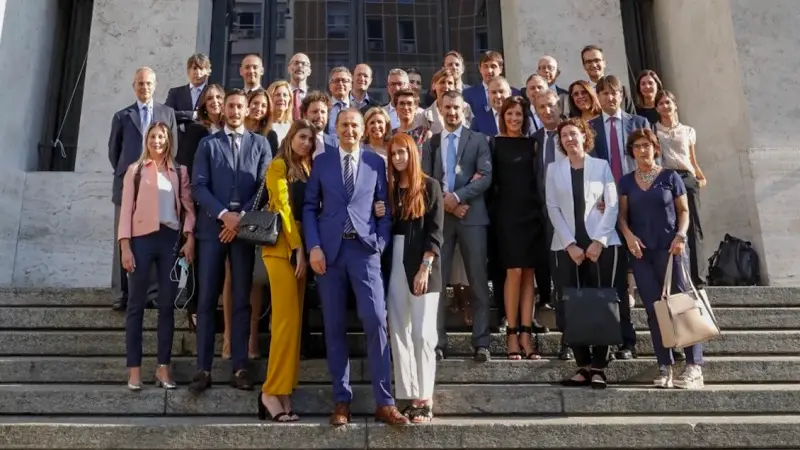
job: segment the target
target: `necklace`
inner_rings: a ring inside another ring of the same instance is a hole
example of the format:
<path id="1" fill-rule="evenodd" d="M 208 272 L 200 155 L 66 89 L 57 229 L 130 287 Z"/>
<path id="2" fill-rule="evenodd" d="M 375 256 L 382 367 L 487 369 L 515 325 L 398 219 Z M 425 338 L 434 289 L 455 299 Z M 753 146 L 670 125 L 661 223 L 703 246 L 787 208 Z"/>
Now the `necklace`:
<path id="1" fill-rule="evenodd" d="M 660 166 L 655 166 L 647 172 L 646 172 L 637 167 L 636 174 L 643 183 L 648 185 L 652 183 L 658 174 L 660 170 Z"/>

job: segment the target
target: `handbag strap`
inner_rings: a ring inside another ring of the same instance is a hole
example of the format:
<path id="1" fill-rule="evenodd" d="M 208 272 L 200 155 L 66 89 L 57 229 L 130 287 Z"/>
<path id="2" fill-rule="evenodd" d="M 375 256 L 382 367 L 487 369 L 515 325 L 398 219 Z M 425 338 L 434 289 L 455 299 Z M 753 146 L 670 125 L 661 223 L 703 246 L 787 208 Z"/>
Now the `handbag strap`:
<path id="1" fill-rule="evenodd" d="M 662 289 L 662 298 L 665 302 L 670 320 L 673 326 L 673 331 L 677 336 L 677 331 L 675 328 L 674 316 L 671 307 L 670 302 L 667 300 L 670 295 L 671 289 L 672 276 L 674 256 L 670 255 L 667 265 L 664 287 Z M 681 264 L 681 269 L 685 279 L 695 296 L 695 300 L 704 304 L 706 310 L 709 314 L 714 325 L 719 330 L 720 328 L 714 313 L 710 305 L 705 297 L 700 295 L 695 286 L 684 264 Z"/>
<path id="2" fill-rule="evenodd" d="M 264 193 L 267 189 L 266 187 L 267 173 L 265 172 L 264 176 L 259 182 L 259 188 L 255 199 L 253 204 L 252 211 L 262 210 L 260 204 Z"/>

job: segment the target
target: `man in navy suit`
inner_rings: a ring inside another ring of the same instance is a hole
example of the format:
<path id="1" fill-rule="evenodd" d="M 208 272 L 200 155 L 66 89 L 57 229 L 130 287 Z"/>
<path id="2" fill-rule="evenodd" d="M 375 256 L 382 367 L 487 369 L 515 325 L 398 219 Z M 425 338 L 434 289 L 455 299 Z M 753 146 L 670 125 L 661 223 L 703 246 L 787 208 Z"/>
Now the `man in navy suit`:
<path id="1" fill-rule="evenodd" d="M 241 216 L 254 208 L 255 197 L 264 184 L 264 178 L 272 153 L 265 137 L 247 131 L 243 125 L 247 110 L 246 94 L 237 88 L 226 93 L 224 109 L 226 123 L 223 130 L 205 138 L 199 144 L 192 171 L 192 190 L 195 201 L 199 204 L 195 234 L 198 242 L 198 257 L 197 278 L 200 282 L 197 315 L 197 374 L 189 386 L 190 392 L 199 393 L 211 386 L 212 381 L 210 373 L 213 361 L 215 333 L 215 312 L 218 298 L 222 289 L 226 259 L 230 260 L 232 282 L 233 306 L 231 326 L 231 358 L 234 375 L 230 385 L 241 390 L 252 390 L 253 382 L 246 368 L 251 309 L 249 301 L 255 250 L 254 246 L 241 241 L 236 238 Z"/>
<path id="2" fill-rule="evenodd" d="M 169 89 L 165 104 L 175 110 L 175 115 L 181 132 L 185 131 L 185 127 L 196 120 L 196 113 L 195 109 L 200 95 L 207 85 L 208 78 L 211 73 L 211 62 L 208 56 L 202 53 L 196 53 L 187 59 L 187 76 L 189 83 L 185 85 Z"/>
<path id="3" fill-rule="evenodd" d="M 168 125 L 172 132 L 172 149 L 174 158 L 178 147 L 178 138 L 175 114 L 172 108 L 154 101 L 153 96 L 157 84 L 155 72 L 150 67 L 141 67 L 136 71 L 132 85 L 137 98 L 136 102 L 113 115 L 109 140 L 109 160 L 114 172 L 112 200 L 115 206 L 114 237 L 115 243 L 112 272 L 112 290 L 116 298 L 113 308 L 118 311 L 124 311 L 127 306 L 128 287 L 126 273 L 121 265 L 119 247 L 116 243 L 122 193 L 123 178 L 129 166 L 138 160 L 143 150 L 143 137 L 151 123 L 162 122 Z M 156 296 L 157 280 L 153 279 L 148 297 L 153 300 Z"/>
<path id="4" fill-rule="evenodd" d="M 598 117 L 589 122 L 596 133 L 594 155 L 609 162 L 615 181 L 618 182 L 623 175 L 635 170 L 636 166 L 635 160 L 627 155 L 625 151 L 628 138 L 633 131 L 637 129 L 650 127 L 648 120 L 644 117 L 628 114 L 621 109 L 623 98 L 622 84 L 617 77 L 610 75 L 599 79 L 597 83 L 597 89 L 602 112 Z M 630 359 L 636 356 L 635 349 L 636 338 L 635 331 L 630 318 L 630 303 L 622 302 L 620 306 L 620 315 L 623 338 L 623 345 L 616 353 L 616 359 Z M 616 285 L 620 298 L 628 298 L 628 285 Z M 624 257 L 619 269 L 627 271 L 627 264 Z"/>
<path id="5" fill-rule="evenodd" d="M 382 217 L 376 218 L 372 205 L 377 201 L 388 203 L 385 162 L 378 154 L 361 150 L 360 141 L 364 132 L 364 119 L 356 108 L 347 108 L 339 113 L 335 124 L 340 141 L 339 148 L 329 148 L 315 159 L 307 185 L 302 219 L 306 244 L 310 251 L 309 262 L 317 276 L 318 290 L 322 307 L 328 366 L 332 378 L 335 407 L 330 419 L 331 425 L 338 426 L 351 422 L 350 407 L 352 392 L 349 379 L 349 354 L 347 342 L 347 321 L 346 310 L 348 286 L 352 287 L 356 298 L 358 314 L 366 334 L 368 355 L 374 398 L 376 402 L 375 419 L 392 425 L 408 423 L 408 419 L 397 410 L 391 391 L 391 365 L 387 329 L 386 307 L 381 276 L 381 255 L 390 239 L 391 218 L 388 212 Z"/>
<path id="6" fill-rule="evenodd" d="M 502 75 L 504 68 L 504 61 L 501 53 L 494 51 L 487 51 L 481 57 L 479 64 L 479 71 L 483 82 L 463 90 L 463 94 L 464 100 L 471 108 L 474 118 L 472 123 L 479 122 L 488 128 L 494 120 L 489 83 L 494 79 Z M 506 96 L 516 95 L 520 95 L 520 91 L 510 87 L 510 93 Z M 490 136 L 494 136 L 498 132 L 490 133 L 487 131 L 479 131 Z"/>

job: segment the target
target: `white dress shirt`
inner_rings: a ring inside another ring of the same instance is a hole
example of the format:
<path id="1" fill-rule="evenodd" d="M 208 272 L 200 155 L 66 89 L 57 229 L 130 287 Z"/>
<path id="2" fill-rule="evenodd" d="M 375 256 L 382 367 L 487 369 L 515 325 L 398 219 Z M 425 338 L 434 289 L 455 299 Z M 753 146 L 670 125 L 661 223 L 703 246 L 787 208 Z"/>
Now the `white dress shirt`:
<path id="1" fill-rule="evenodd" d="M 340 146 L 339 151 L 340 164 L 342 169 L 343 182 L 344 180 L 345 157 L 348 155 L 352 156 L 350 163 L 353 175 L 354 183 L 357 179 L 359 163 L 360 161 L 361 151 L 360 147 L 352 152 L 348 152 L 344 151 Z"/>
<path id="2" fill-rule="evenodd" d="M 441 136 L 440 150 L 443 170 L 443 184 L 445 192 L 450 192 L 448 188 L 449 185 L 447 159 L 447 155 L 449 144 L 449 135 L 455 135 L 454 144 L 457 152 L 459 146 L 460 138 L 464 125 L 452 132 L 450 132 L 446 129 L 443 130 Z M 457 161 L 457 155 L 456 153 L 456 163 Z"/>
<path id="3" fill-rule="evenodd" d="M 493 108 L 491 109 L 493 114 L 493 115 L 496 126 L 497 132 L 500 133 L 500 129 L 499 122 L 500 124 L 499 117 L 499 112 Z"/>
<path id="4" fill-rule="evenodd" d="M 158 203 L 159 223 L 164 225 L 174 230 L 178 230 L 180 226 L 176 211 L 176 205 L 174 189 L 172 182 L 168 175 L 169 172 L 164 173 L 157 170 Z"/>
<path id="5" fill-rule="evenodd" d="M 205 88 L 207 84 L 207 82 L 197 86 L 190 84 L 189 85 L 190 93 L 192 100 L 192 104 L 194 108 L 196 108 L 200 95 Z"/>
<path id="6" fill-rule="evenodd" d="M 316 135 L 316 145 L 315 150 L 312 155 L 312 160 L 321 154 L 325 152 L 324 133 L 320 131 Z"/>

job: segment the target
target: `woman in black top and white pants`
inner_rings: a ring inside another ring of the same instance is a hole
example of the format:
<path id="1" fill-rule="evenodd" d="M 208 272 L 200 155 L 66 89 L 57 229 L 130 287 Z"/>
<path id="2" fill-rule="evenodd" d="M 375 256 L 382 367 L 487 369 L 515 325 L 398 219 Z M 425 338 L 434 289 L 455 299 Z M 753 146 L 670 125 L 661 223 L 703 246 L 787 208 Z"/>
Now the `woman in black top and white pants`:
<path id="1" fill-rule="evenodd" d="M 443 237 L 444 210 L 442 206 L 443 198 L 440 184 L 422 172 L 419 152 L 413 139 L 408 134 L 398 133 L 388 142 L 388 169 L 389 201 L 393 222 L 393 239 L 391 269 L 387 299 L 388 317 L 395 373 L 396 398 L 411 400 L 411 405 L 403 412 L 413 423 L 428 422 L 433 418 L 432 401 L 436 368 L 437 320 L 439 297 L 442 287 L 440 253 Z"/>

